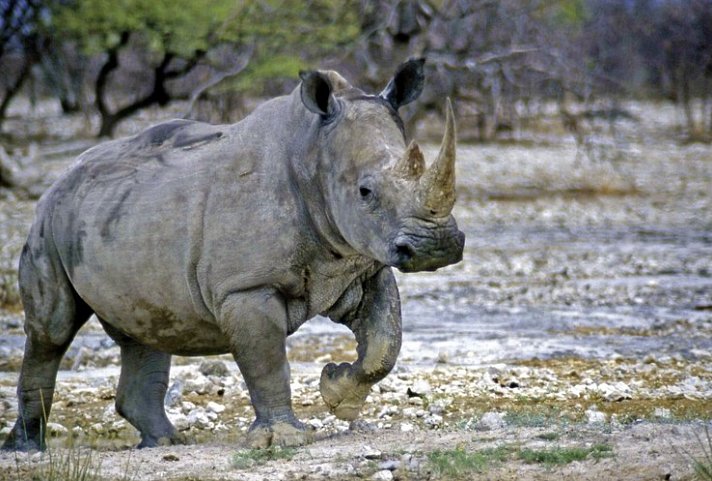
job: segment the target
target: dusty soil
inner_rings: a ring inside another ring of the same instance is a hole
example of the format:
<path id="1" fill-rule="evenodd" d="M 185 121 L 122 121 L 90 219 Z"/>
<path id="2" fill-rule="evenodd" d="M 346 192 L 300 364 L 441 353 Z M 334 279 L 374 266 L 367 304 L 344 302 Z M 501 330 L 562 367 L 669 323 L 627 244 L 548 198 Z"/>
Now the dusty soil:
<path id="1" fill-rule="evenodd" d="M 51 419 L 49 453 L 0 454 L 0 479 L 50 479 L 50 469 L 83 466 L 104 480 L 424 479 L 694 479 L 693 464 L 712 450 L 705 437 L 712 421 L 712 146 L 680 143 L 672 126 L 674 115 L 669 106 L 632 104 L 627 107 L 637 120 L 618 123 L 616 133 L 590 137 L 586 147 L 577 147 L 553 125 L 547 132 L 524 133 L 513 143 L 459 147 L 457 220 L 467 236 L 464 262 L 435 273 L 398 275 L 403 300 L 404 346 L 395 371 L 372 390 L 360 421 L 350 425 L 330 416 L 318 394 L 318 376 L 325 362 L 353 359 L 355 343 L 348 331 L 323 319 L 312 320 L 289 339 L 294 406 L 299 417 L 314 428 L 315 442 L 303 448 L 259 453 L 240 448 L 253 414 L 240 374 L 228 356 L 213 358 L 219 364 L 205 364 L 205 359 L 175 357 L 168 402 L 169 417 L 193 444 L 137 451 L 130 448 L 138 441 L 135 431 L 113 412 L 114 387 L 118 378 L 119 351 L 94 320 L 83 329 L 63 362 Z M 35 205 L 6 193 L 0 207 L 0 426 L 6 433 L 16 416 L 15 384 L 22 353 L 22 315 L 17 304 L 15 264 Z M 48 182 L 88 143 L 80 138 L 82 119 L 54 119 L 50 110 L 15 118 L 12 129 L 27 136 L 45 135 L 39 147 Z M 146 117 L 129 128 L 137 129 L 156 118 Z M 563 454 L 558 463 L 545 455 Z"/>

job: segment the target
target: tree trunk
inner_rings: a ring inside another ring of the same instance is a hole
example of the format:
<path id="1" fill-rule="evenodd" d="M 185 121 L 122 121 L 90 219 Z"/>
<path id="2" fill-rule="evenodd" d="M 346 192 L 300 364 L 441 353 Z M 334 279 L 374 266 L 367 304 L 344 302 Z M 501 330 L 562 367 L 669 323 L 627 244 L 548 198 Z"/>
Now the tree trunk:
<path id="1" fill-rule="evenodd" d="M 696 128 L 694 113 L 692 107 L 692 101 L 690 95 L 690 89 L 689 80 L 686 68 L 683 66 L 680 71 L 678 80 L 679 84 L 678 86 L 679 92 L 678 98 L 685 116 L 688 133 L 691 136 L 695 134 Z"/>
<path id="2" fill-rule="evenodd" d="M 6 118 L 7 110 L 11 101 L 20 90 L 23 84 L 28 77 L 31 70 L 32 63 L 33 63 L 31 55 L 27 54 L 24 59 L 22 68 L 17 78 L 5 91 L 0 102 L 0 127 Z"/>
<path id="3" fill-rule="evenodd" d="M 128 32 L 122 38 L 118 46 L 110 51 L 107 62 L 103 65 L 98 77 L 95 88 L 96 94 L 96 105 L 101 117 L 101 125 L 98 137 L 112 136 L 116 127 L 120 122 L 138 111 L 153 105 L 165 106 L 172 99 L 166 88 L 166 81 L 186 74 L 195 67 L 200 60 L 206 53 L 198 50 L 193 57 L 189 59 L 184 67 L 178 70 L 168 71 L 168 66 L 174 58 L 174 54 L 166 52 L 161 62 L 154 70 L 154 78 L 152 90 L 149 94 L 113 112 L 109 110 L 106 99 L 106 88 L 109 74 L 114 70 L 119 67 L 118 56 L 119 49 L 128 42 Z"/>

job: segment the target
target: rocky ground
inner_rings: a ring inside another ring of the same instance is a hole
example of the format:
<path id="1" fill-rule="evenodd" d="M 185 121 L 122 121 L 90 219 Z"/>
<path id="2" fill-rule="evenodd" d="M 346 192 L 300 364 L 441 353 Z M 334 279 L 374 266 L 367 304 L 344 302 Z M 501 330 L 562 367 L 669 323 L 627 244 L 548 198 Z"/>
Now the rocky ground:
<path id="1" fill-rule="evenodd" d="M 709 145 L 681 143 L 670 124 L 674 114 L 667 105 L 628 105 L 637 120 L 620 122 L 615 133 L 590 137 L 586 147 L 578 147 L 552 128 L 507 144 L 460 146 L 458 162 L 459 203 L 455 215 L 468 237 L 464 262 L 435 273 L 398 275 L 403 299 L 404 343 L 397 369 L 372 390 L 360 420 L 350 425 L 329 414 L 318 394 L 319 373 L 325 362 L 353 360 L 355 344 L 348 330 L 320 318 L 309 323 L 288 340 L 296 414 L 314 429 L 315 442 L 300 449 L 253 451 L 240 448 L 253 414 L 241 376 L 229 357 L 174 358 L 167 408 L 170 417 L 192 445 L 135 451 L 136 432 L 112 410 L 120 353 L 94 320 L 84 327 L 63 363 L 49 427 L 49 453 L 0 454 L 0 479 L 76 479 L 55 475 L 65 469 L 81 468 L 103 480 L 407 479 L 598 479 L 693 480 L 696 461 L 712 465 L 712 444 L 708 438 L 712 417 L 712 149 Z M 15 384 L 22 351 L 22 314 L 18 308 L 14 266 L 35 205 L 6 193 L 0 204 L 0 358 L 0 429 L 7 432 L 16 415 Z M 86 142 L 60 138 L 58 131 L 38 147 L 49 181 Z M 17 121 L 16 130 L 41 128 Z"/>

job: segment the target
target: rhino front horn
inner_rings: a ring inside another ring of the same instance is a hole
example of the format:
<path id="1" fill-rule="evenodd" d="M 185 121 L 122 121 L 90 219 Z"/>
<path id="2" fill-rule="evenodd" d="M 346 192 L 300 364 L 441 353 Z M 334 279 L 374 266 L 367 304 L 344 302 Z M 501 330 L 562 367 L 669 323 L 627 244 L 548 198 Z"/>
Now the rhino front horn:
<path id="1" fill-rule="evenodd" d="M 446 107 L 446 121 L 445 132 L 437 158 L 421 177 L 419 185 L 419 197 L 422 204 L 432 215 L 445 216 L 451 212 L 455 201 L 455 175 L 456 141 L 455 121 L 450 99 L 448 97 Z"/>

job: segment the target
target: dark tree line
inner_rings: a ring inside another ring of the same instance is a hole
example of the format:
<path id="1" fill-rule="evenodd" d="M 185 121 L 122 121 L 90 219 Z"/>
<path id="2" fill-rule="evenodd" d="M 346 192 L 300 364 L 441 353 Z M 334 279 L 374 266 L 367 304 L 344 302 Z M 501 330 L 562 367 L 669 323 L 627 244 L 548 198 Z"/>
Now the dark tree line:
<path id="1" fill-rule="evenodd" d="M 604 87 L 627 94 L 649 96 L 673 100 L 684 114 L 688 134 L 692 136 L 703 135 L 709 136 L 712 131 L 712 0 L 637 0 L 625 2 L 610 0 L 587 0 L 591 14 L 584 27 L 585 47 L 592 66 L 591 71 Z"/>
<path id="2" fill-rule="evenodd" d="M 23 91 L 29 78 L 33 78 L 33 93 L 58 98 L 64 112 L 86 111 L 102 118 L 98 135 L 111 135 L 120 121 L 149 106 L 166 104 L 176 99 L 191 100 L 188 115 L 200 117 L 206 105 L 221 111 L 221 120 L 230 120 L 228 113 L 238 98 L 278 94 L 293 86 L 298 69 L 316 66 L 341 68 L 355 81 L 379 90 L 395 65 L 409 56 L 427 56 L 428 84 L 421 102 L 410 106 L 405 116 L 413 123 L 426 112 L 442 109 L 444 95 L 456 98 L 459 112 L 478 139 L 489 139 L 526 124 L 541 99 L 560 101 L 562 118 L 570 114 L 566 103 L 572 99 L 585 103 L 598 98 L 657 98 L 674 100 L 684 114 L 686 134 L 708 139 L 712 131 L 712 0 L 364 0 L 258 1 L 236 2 L 229 0 L 126 0 L 120 10 L 112 0 L 0 0 L 0 127 L 12 99 Z"/>

